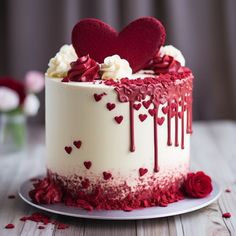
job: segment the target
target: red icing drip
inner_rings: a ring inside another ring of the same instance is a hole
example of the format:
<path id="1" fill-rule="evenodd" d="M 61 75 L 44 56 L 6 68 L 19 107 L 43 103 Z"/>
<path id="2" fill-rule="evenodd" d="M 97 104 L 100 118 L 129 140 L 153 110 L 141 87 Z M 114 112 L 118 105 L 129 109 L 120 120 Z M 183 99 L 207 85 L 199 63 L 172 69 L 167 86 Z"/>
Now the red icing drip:
<path id="1" fill-rule="evenodd" d="M 133 106 L 134 108 L 134 104 L 131 100 L 129 104 L 130 114 L 130 151 L 133 152 L 135 151 L 134 134 L 134 110 Z"/>
<path id="2" fill-rule="evenodd" d="M 154 172 L 158 172 L 159 171 L 158 162 L 158 127 L 157 123 L 158 115 L 158 110 L 159 106 L 155 106 L 155 108 L 157 111 L 154 115 L 153 119 L 154 127 Z"/>
<path id="3" fill-rule="evenodd" d="M 179 126 L 178 122 L 181 118 L 181 148 L 184 149 L 184 134 L 192 132 L 192 81 L 193 77 L 191 71 L 187 68 L 181 66 L 176 73 L 172 72 L 165 74 L 161 74 L 156 77 L 147 77 L 143 79 L 137 79 L 129 80 L 128 78 L 124 78 L 119 81 L 108 80 L 103 83 L 109 86 L 114 86 L 120 102 L 128 102 L 133 105 L 130 105 L 130 151 L 134 151 L 134 140 L 133 107 L 137 110 L 139 109 L 139 105 L 133 102 L 142 102 L 143 105 L 147 110 L 152 103 L 154 108 L 148 110 L 149 114 L 154 117 L 154 171 L 158 172 L 158 137 L 157 124 L 161 126 L 165 119 L 163 116 L 159 118 L 156 114 L 159 104 L 163 104 L 167 103 L 167 106 L 162 108 L 163 113 L 167 115 L 167 145 L 172 146 L 171 133 L 171 119 L 175 117 L 175 141 L 174 139 L 175 146 L 179 146 L 178 133 Z M 184 113 L 187 107 L 187 126 L 185 132 L 184 125 Z M 139 114 L 140 121 L 142 122 L 147 118 L 147 114 Z M 181 112 L 178 112 L 178 102 L 181 97 Z M 178 83 L 174 82 L 178 79 Z M 151 99 L 146 100 L 147 97 Z M 116 117 L 116 121 L 118 122 Z"/>
<path id="4" fill-rule="evenodd" d="M 172 109 L 171 108 L 171 104 L 169 100 L 168 103 L 168 107 L 169 107 L 167 115 L 167 145 L 170 146 L 172 145 L 171 136 L 171 118 L 172 114 L 171 113 Z"/>

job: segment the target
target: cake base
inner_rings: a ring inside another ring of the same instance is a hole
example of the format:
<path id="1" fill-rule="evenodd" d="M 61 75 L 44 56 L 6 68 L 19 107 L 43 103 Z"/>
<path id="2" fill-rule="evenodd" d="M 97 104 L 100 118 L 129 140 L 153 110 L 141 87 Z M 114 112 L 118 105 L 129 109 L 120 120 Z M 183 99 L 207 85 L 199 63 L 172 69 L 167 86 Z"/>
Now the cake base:
<path id="1" fill-rule="evenodd" d="M 120 210 L 97 210 L 89 211 L 75 207 L 69 207 L 61 203 L 54 204 L 50 205 L 39 205 L 32 202 L 28 194 L 33 187 L 33 182 L 27 179 L 21 186 L 19 190 L 19 194 L 22 199 L 27 203 L 39 209 L 49 212 L 57 214 L 76 217 L 93 219 L 114 220 L 130 220 L 145 219 L 166 217 L 185 213 L 197 210 L 202 208 L 210 204 L 218 199 L 221 193 L 220 187 L 216 182 L 212 182 L 213 186 L 213 190 L 210 195 L 204 198 L 198 199 L 194 199 L 186 198 L 178 202 L 173 203 L 165 207 L 150 207 L 141 209 L 137 209 L 129 212 Z M 36 179 L 42 179 L 44 176 L 37 176 Z"/>

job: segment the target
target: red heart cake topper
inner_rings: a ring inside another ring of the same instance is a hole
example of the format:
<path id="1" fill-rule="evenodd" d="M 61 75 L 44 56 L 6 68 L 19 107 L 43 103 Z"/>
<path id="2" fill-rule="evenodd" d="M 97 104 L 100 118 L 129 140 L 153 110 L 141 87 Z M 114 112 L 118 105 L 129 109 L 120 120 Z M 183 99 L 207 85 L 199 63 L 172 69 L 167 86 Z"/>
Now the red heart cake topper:
<path id="1" fill-rule="evenodd" d="M 156 18 L 150 17 L 143 17 L 134 21 L 127 26 L 119 33 L 107 24 L 97 19 L 88 18 L 82 20 L 76 24 L 72 32 L 72 43 L 78 56 L 80 57 L 89 54 L 91 58 L 92 58 L 99 63 L 103 63 L 104 59 L 109 56 L 117 54 L 122 58 L 128 61 L 134 73 L 135 72 L 143 68 L 156 54 L 164 43 L 166 34 L 163 25 Z"/>

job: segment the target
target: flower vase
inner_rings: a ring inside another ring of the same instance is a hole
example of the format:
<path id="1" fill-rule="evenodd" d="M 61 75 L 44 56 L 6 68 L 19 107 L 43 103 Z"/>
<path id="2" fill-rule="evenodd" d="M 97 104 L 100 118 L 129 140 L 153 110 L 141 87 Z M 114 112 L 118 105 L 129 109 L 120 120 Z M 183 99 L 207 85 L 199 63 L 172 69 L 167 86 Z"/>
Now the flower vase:
<path id="1" fill-rule="evenodd" d="M 8 154 L 14 152 L 22 150 L 25 146 L 26 142 L 26 118 L 24 114 L 20 113 L 3 113 L 1 114 L 0 115 L 0 156 Z"/>

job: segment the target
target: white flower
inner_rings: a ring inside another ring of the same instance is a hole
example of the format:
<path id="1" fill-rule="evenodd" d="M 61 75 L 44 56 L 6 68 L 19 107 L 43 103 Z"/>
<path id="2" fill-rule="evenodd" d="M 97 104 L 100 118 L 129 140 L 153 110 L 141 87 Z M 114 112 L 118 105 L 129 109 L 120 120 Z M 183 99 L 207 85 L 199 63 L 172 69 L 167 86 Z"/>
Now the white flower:
<path id="1" fill-rule="evenodd" d="M 37 97 L 34 94 L 30 94 L 26 96 L 23 106 L 23 110 L 25 114 L 29 116 L 32 116 L 36 115 L 40 106 L 40 103 Z"/>
<path id="2" fill-rule="evenodd" d="M 130 77 L 132 74 L 132 70 L 130 66 L 128 61 L 124 59 L 121 59 L 120 56 L 116 55 L 112 55 L 114 56 L 107 57 L 104 59 L 104 63 L 100 65 L 100 70 L 102 74 L 102 78 L 103 80 L 110 79 L 120 79 L 126 77 Z"/>
<path id="3" fill-rule="evenodd" d="M 37 71 L 30 71 L 26 73 L 25 80 L 26 88 L 27 88 L 29 92 L 36 93 L 40 92 L 44 87 L 44 76 L 41 72 Z"/>
<path id="4" fill-rule="evenodd" d="M 76 53 L 72 45 L 66 45 L 62 46 L 56 56 L 49 61 L 49 67 L 46 74 L 47 76 L 52 77 L 61 78 L 66 76 L 67 74 L 67 73 L 71 67 L 71 62 L 76 61 L 78 58 Z"/>
<path id="5" fill-rule="evenodd" d="M 15 109 L 19 106 L 19 97 L 17 93 L 13 90 L 6 87 L 0 87 L 0 111 L 5 112 Z"/>
<path id="6" fill-rule="evenodd" d="M 179 50 L 173 46 L 171 45 L 165 45 L 167 46 L 162 46 L 160 49 L 159 54 L 162 58 L 165 55 L 171 56 L 172 57 L 182 65 L 180 66 L 185 66 L 185 59 L 183 55 L 180 50 Z"/>

